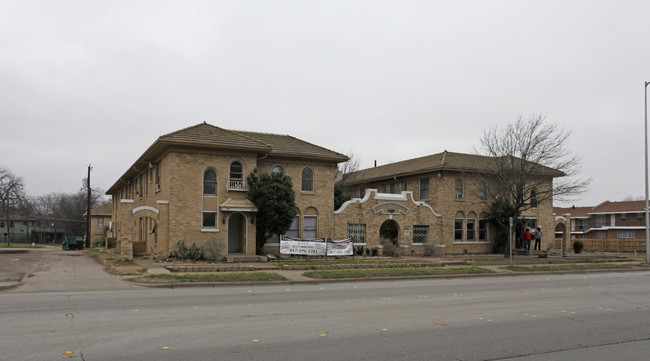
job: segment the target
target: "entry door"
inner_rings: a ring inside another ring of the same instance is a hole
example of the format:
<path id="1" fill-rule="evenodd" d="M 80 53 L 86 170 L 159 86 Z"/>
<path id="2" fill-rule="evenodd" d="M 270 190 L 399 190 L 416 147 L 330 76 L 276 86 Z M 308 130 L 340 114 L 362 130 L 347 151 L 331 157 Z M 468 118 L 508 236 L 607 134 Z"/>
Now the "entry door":
<path id="1" fill-rule="evenodd" d="M 241 252 L 241 229 L 242 215 L 238 213 L 234 213 L 229 217 L 228 226 L 228 253 L 232 253 Z"/>

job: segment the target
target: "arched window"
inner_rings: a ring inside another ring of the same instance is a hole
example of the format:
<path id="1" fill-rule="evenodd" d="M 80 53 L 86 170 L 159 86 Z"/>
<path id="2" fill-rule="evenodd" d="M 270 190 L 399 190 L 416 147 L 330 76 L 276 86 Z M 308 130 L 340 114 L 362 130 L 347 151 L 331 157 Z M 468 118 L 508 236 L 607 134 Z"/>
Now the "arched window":
<path id="1" fill-rule="evenodd" d="M 458 199 L 463 199 L 464 197 L 464 187 L 463 180 L 459 178 L 460 179 L 456 179 L 455 184 L 455 198 Z"/>
<path id="2" fill-rule="evenodd" d="M 279 165 L 275 165 L 272 169 L 272 174 L 284 174 L 284 169 L 283 167 Z"/>
<path id="3" fill-rule="evenodd" d="M 462 241 L 463 239 L 464 224 L 465 218 L 463 213 L 461 212 L 457 212 L 454 219 L 454 240 L 457 241 Z"/>
<path id="4" fill-rule="evenodd" d="M 466 221 L 466 240 L 469 241 L 476 241 L 476 214 L 473 212 L 469 212 Z"/>
<path id="5" fill-rule="evenodd" d="M 217 193 L 218 189 L 218 176 L 215 170 L 211 169 L 204 170 L 203 181 L 202 214 L 201 227 L 202 231 L 215 231 L 218 227 L 217 216 L 218 218 L 218 197 Z"/>
<path id="6" fill-rule="evenodd" d="M 531 190 L 530 201 L 531 208 L 537 208 L 538 204 L 537 196 L 537 192 L 535 188 L 534 188 Z"/>
<path id="7" fill-rule="evenodd" d="M 243 169 L 242 164 L 238 161 L 233 161 L 230 166 L 230 180 L 233 181 L 242 181 L 243 179 Z"/>
<path id="8" fill-rule="evenodd" d="M 487 215 L 484 211 L 479 215 L 478 232 L 478 241 L 482 242 L 487 241 L 487 234 L 488 228 Z"/>
<path id="9" fill-rule="evenodd" d="M 302 191 L 307 191 L 311 192 L 314 191 L 313 180 L 314 182 L 313 175 L 313 171 L 311 168 L 305 167 L 302 171 Z"/>
<path id="10" fill-rule="evenodd" d="M 312 207 L 308 207 L 305 212 L 304 218 L 303 239 L 313 239 L 317 238 L 318 228 L 318 213 L 316 209 Z"/>
<path id="11" fill-rule="evenodd" d="M 216 172 L 210 169 L 209 169 L 204 172 L 203 183 L 203 194 L 206 195 L 216 195 L 217 187 L 217 185 Z"/>
<path id="12" fill-rule="evenodd" d="M 484 180 L 480 180 L 479 183 L 479 199 L 482 200 L 486 200 L 487 198 L 487 182 Z"/>
<path id="13" fill-rule="evenodd" d="M 300 216 L 300 212 L 298 209 L 296 216 L 293 221 L 289 229 L 289 230 L 286 231 L 285 236 L 289 237 L 298 238 L 299 236 Z"/>

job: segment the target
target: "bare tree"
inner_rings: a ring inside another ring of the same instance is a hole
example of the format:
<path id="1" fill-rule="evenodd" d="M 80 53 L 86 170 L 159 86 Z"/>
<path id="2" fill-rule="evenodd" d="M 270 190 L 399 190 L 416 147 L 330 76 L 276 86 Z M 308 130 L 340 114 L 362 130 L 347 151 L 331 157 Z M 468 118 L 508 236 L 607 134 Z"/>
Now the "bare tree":
<path id="1" fill-rule="evenodd" d="M 350 180 L 349 178 L 350 174 L 355 172 L 359 170 L 360 165 L 360 161 L 355 152 L 351 151 L 343 153 L 349 157 L 348 161 L 339 164 L 335 172 L 335 182 L 341 184 L 345 183 L 345 182 Z"/>
<path id="2" fill-rule="evenodd" d="M 549 122 L 544 115 L 534 115 L 528 118 L 521 116 L 515 121 L 502 128 L 495 127 L 485 130 L 480 141 L 481 146 L 479 154 L 485 155 L 485 164 L 490 183 L 488 193 L 494 201 L 491 213 L 499 212 L 500 218 L 492 214 L 491 220 L 499 226 L 504 227 L 510 215 L 516 219 L 526 210 L 542 202 L 551 202 L 555 200 L 567 201 L 585 192 L 589 188 L 590 180 L 576 178 L 580 171 L 580 158 L 571 154 L 567 146 L 570 132 L 557 124 Z"/>
<path id="3" fill-rule="evenodd" d="M 360 161 L 354 152 L 348 152 L 347 155 L 349 159 L 345 162 L 338 165 L 335 174 L 334 203 L 335 210 L 339 208 L 345 202 L 351 198 L 350 194 L 344 190 L 345 183 L 351 181 L 352 174 L 358 170 L 359 170 Z"/>
<path id="4" fill-rule="evenodd" d="M 2 210 L 6 212 L 7 246 L 10 246 L 11 239 L 10 224 L 10 215 L 11 211 L 15 211 L 18 205 L 19 205 L 25 201 L 24 184 L 22 178 L 15 175 L 7 169 L 3 168 L 0 168 L 0 201 L 2 206 Z"/>
<path id="5" fill-rule="evenodd" d="M 501 129 L 495 127 L 485 130 L 481 139 L 481 153 L 489 157 L 490 175 L 494 178 L 496 186 L 492 188 L 492 195 L 505 197 L 510 200 L 518 211 L 523 211 L 533 204 L 553 200 L 567 201 L 585 192 L 589 187 L 590 179 L 580 179 L 576 177 L 580 172 L 580 158 L 571 154 L 567 146 L 570 132 L 555 123 L 551 123 L 542 115 L 535 115 L 528 118 L 520 117 L 514 122 Z M 551 177 L 554 185 L 550 188 L 544 186 Z"/>

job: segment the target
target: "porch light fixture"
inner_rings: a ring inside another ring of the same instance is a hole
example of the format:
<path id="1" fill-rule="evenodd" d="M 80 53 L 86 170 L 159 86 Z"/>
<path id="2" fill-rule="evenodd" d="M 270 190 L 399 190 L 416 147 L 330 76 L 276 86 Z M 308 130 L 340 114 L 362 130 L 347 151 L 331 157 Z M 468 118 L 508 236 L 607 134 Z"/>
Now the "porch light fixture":
<path id="1" fill-rule="evenodd" d="M 222 218 L 222 223 L 225 224 L 226 222 L 226 218 L 225 214 Z"/>

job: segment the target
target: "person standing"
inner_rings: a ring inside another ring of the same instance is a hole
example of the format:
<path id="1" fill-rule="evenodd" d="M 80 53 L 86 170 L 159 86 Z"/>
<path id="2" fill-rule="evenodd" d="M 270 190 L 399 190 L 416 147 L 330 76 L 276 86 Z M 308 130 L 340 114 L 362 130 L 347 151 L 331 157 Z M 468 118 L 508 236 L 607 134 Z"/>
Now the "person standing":
<path id="1" fill-rule="evenodd" d="M 529 228 L 526 228 L 523 234 L 525 242 L 525 246 L 524 247 L 527 252 L 531 251 L 530 250 L 530 246 L 533 235 L 529 232 Z"/>
<path id="2" fill-rule="evenodd" d="M 541 250 L 541 246 L 542 232 L 541 226 L 538 226 L 536 230 L 534 232 L 535 243 L 534 244 L 534 250 Z"/>

